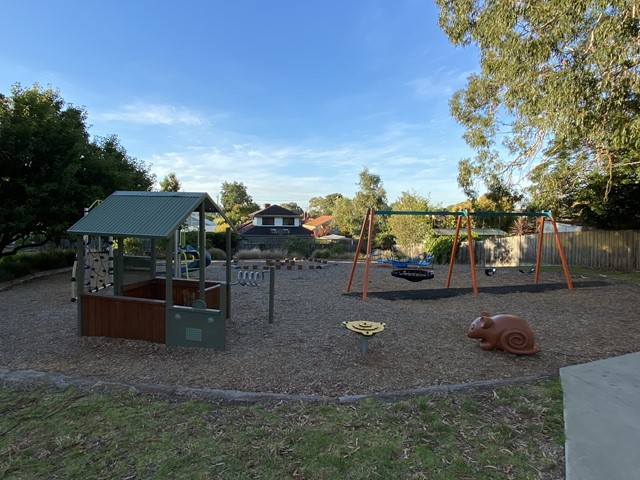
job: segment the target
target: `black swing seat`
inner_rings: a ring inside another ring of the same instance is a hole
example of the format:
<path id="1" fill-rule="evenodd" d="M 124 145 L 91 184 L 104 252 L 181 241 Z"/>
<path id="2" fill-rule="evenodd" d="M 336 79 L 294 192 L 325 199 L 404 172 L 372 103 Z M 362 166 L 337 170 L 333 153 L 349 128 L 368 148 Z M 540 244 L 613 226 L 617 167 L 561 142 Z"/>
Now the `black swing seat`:
<path id="1" fill-rule="evenodd" d="M 417 282 L 434 278 L 434 272 L 431 270 L 424 270 L 416 269 L 405 268 L 401 269 L 395 269 L 391 272 L 392 276 L 404 279 L 413 282 Z"/>
<path id="2" fill-rule="evenodd" d="M 531 268 L 530 270 L 526 271 L 525 271 L 521 269 L 519 269 L 519 272 L 523 274 L 531 274 L 535 272 L 535 268 Z"/>

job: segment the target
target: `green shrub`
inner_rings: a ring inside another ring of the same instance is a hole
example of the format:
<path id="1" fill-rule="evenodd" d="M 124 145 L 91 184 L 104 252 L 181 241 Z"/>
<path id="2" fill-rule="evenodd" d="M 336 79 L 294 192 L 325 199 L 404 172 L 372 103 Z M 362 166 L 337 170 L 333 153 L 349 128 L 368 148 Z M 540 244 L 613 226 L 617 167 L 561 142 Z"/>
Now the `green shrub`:
<path id="1" fill-rule="evenodd" d="M 8 281 L 27 275 L 31 273 L 30 264 L 26 254 L 15 254 L 17 255 L 0 258 L 0 281 L 3 282 Z"/>
<path id="2" fill-rule="evenodd" d="M 226 232 L 205 232 L 205 239 L 207 250 L 211 248 L 215 248 L 226 251 Z M 192 231 L 185 234 L 185 240 L 186 244 L 195 247 L 199 244 L 199 231 Z M 233 232 L 231 234 L 231 246 L 232 250 L 238 245 L 238 235 Z"/>
<path id="3" fill-rule="evenodd" d="M 0 282 L 10 281 L 39 271 L 53 270 L 70 266 L 72 266 L 75 258 L 75 253 L 73 250 L 51 249 L 52 250 L 34 253 L 19 253 L 15 255 L 0 258 Z"/>
<path id="4" fill-rule="evenodd" d="M 407 258 L 410 256 L 404 252 L 404 250 L 396 246 L 391 249 L 393 259 L 400 259 Z"/>
<path id="5" fill-rule="evenodd" d="M 394 235 L 387 233 L 380 233 L 374 236 L 374 241 L 375 245 L 382 250 L 391 250 L 396 244 L 396 238 Z"/>
<path id="6" fill-rule="evenodd" d="M 144 242 L 142 238 L 130 237 L 124 239 L 124 255 L 134 255 L 136 256 L 143 255 L 144 251 Z"/>
<path id="7" fill-rule="evenodd" d="M 279 249 L 267 250 L 261 250 L 258 248 L 254 248 L 252 249 L 240 250 L 233 256 L 239 260 L 262 259 L 268 259 L 275 260 L 282 259 L 286 257 L 285 252 Z"/>
<path id="8" fill-rule="evenodd" d="M 226 232 L 217 232 L 213 233 L 207 232 L 206 235 L 207 242 L 207 246 L 221 249 L 226 251 Z M 238 234 L 231 232 L 231 250 L 235 249 L 239 242 Z"/>
<path id="9" fill-rule="evenodd" d="M 330 258 L 331 256 L 331 252 L 329 249 L 321 248 L 323 249 L 318 249 L 313 252 L 312 255 L 313 258 Z"/>
<path id="10" fill-rule="evenodd" d="M 344 245 L 338 244 L 334 244 L 331 248 L 330 250 L 331 256 L 337 257 L 341 256 L 345 253 L 346 249 L 345 249 Z"/>
<path id="11" fill-rule="evenodd" d="M 445 264 L 449 263 L 453 242 L 453 236 L 441 236 L 439 237 L 433 237 L 426 242 L 426 252 L 433 254 L 433 263 L 438 264 Z"/>
<path id="12" fill-rule="evenodd" d="M 226 252 L 223 250 L 218 248 L 212 247 L 207 249 L 208 252 L 211 257 L 212 260 L 226 260 Z"/>
<path id="13" fill-rule="evenodd" d="M 309 254 L 310 248 L 310 243 L 308 240 L 300 238 L 287 238 L 283 244 L 283 249 L 290 255 L 298 255 L 306 258 Z"/>
<path id="14" fill-rule="evenodd" d="M 30 256 L 29 260 L 33 271 L 41 271 L 58 269 L 72 266 L 75 259 L 75 250 L 70 250 L 58 249 L 56 248 L 35 254 Z"/>

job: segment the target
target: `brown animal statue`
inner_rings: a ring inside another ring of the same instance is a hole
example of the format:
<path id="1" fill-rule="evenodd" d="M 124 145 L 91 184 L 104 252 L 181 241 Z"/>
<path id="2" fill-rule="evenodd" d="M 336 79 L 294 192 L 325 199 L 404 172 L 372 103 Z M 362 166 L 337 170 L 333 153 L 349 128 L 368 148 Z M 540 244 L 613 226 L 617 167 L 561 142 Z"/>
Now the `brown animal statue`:
<path id="1" fill-rule="evenodd" d="M 473 321 L 466 335 L 471 338 L 478 338 L 482 340 L 479 345 L 483 350 L 501 349 L 509 353 L 523 355 L 529 355 L 537 353 L 540 349 L 535 345 L 533 333 L 526 321 L 519 317 L 512 315 L 504 314 L 492 316 L 487 312 L 482 312 L 480 316 Z"/>

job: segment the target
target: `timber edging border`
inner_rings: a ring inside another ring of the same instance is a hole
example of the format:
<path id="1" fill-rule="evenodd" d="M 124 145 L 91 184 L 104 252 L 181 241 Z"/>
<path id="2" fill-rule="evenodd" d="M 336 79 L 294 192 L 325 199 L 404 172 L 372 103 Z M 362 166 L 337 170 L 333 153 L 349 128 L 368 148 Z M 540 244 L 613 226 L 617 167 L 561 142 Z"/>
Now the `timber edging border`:
<path id="1" fill-rule="evenodd" d="M 370 398 L 386 402 L 391 402 L 426 394 L 490 389 L 506 386 L 521 386 L 558 376 L 558 373 L 537 376 L 467 382 L 460 384 L 444 384 L 427 386 L 420 388 L 364 394 L 337 396 L 294 394 L 285 394 L 265 392 L 250 392 L 231 390 L 169 386 L 158 384 L 143 384 L 97 380 L 60 373 L 31 370 L 15 370 L 0 368 L 0 386 L 28 390 L 42 387 L 63 390 L 70 387 L 84 391 L 101 393 L 122 392 L 180 400 L 189 400 L 194 399 L 205 402 L 224 401 L 239 403 L 299 402 L 347 404 Z"/>

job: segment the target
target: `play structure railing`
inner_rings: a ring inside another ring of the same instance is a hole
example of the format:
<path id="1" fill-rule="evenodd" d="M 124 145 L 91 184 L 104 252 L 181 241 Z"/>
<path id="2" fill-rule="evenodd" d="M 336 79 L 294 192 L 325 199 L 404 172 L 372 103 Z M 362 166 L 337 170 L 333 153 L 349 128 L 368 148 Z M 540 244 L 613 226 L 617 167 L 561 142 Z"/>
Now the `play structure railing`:
<path id="1" fill-rule="evenodd" d="M 123 286 L 123 296 L 161 300 L 165 300 L 165 296 L 166 282 L 164 278 L 155 278 L 149 280 L 141 281 Z M 172 303 L 176 305 L 191 306 L 194 301 L 198 298 L 198 291 L 199 285 L 197 281 L 180 279 L 174 279 L 172 283 Z M 220 303 L 220 282 L 207 281 L 205 284 L 205 296 L 204 300 L 209 308 L 217 308 Z"/>

